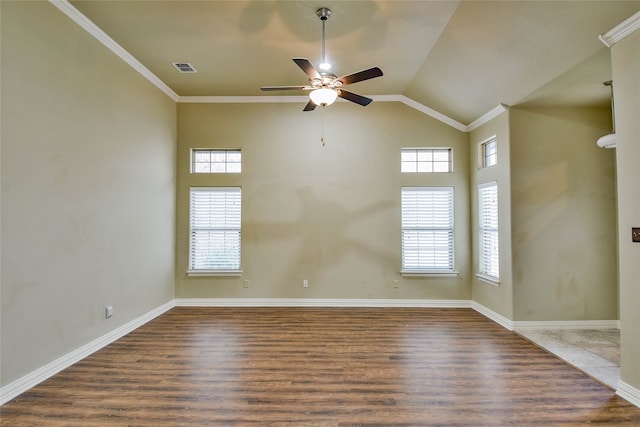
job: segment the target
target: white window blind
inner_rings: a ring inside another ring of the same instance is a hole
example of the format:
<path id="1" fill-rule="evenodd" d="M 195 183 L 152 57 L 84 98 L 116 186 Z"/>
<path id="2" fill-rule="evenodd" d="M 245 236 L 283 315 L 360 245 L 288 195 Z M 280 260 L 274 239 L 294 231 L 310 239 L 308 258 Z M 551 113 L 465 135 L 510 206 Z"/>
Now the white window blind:
<path id="1" fill-rule="evenodd" d="M 209 271 L 213 272 L 228 271 L 240 271 L 241 239 L 241 191 L 240 187 L 226 188 L 190 188 L 190 271 Z"/>
<path id="2" fill-rule="evenodd" d="M 498 199 L 497 184 L 495 181 L 479 186 L 479 228 L 480 232 L 479 251 L 479 273 L 488 277 L 496 281 L 499 279 L 499 243 L 498 220 Z"/>
<path id="3" fill-rule="evenodd" d="M 453 187 L 404 187 L 402 191 L 401 203 L 402 207 L 402 272 L 454 272 L 453 222 Z"/>

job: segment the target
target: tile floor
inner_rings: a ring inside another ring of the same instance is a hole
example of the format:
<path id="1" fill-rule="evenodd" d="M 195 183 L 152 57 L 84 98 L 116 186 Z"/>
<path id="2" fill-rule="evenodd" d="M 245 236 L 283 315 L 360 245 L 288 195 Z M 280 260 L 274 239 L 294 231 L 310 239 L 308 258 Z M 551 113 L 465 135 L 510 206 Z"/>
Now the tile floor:
<path id="1" fill-rule="evenodd" d="M 601 382 L 616 390 L 620 375 L 619 359 L 620 347 L 620 331 L 616 329 L 562 329 L 558 330 L 521 330 L 515 331 L 541 347 L 552 353 Z"/>

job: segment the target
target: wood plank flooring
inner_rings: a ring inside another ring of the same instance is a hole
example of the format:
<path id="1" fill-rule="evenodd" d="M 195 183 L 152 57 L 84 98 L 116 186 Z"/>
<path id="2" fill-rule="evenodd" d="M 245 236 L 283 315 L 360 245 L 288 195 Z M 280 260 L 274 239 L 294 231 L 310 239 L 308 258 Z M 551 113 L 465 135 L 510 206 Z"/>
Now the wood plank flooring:
<path id="1" fill-rule="evenodd" d="M 640 409 L 620 398 L 608 388 L 535 345 L 469 309 L 321 308 L 201 308 L 185 307 L 172 310 L 39 385 L 0 408 L 1 426 L 299 426 L 525 426 L 640 425 Z"/>

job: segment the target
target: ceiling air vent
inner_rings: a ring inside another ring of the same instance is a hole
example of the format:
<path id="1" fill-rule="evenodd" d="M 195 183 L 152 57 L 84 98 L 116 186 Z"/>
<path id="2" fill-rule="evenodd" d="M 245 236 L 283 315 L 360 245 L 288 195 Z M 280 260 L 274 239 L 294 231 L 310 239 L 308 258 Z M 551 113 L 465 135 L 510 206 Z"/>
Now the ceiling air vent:
<path id="1" fill-rule="evenodd" d="M 183 63 L 180 62 L 176 63 L 172 63 L 180 73 L 195 73 L 197 72 L 195 68 L 189 63 Z"/>

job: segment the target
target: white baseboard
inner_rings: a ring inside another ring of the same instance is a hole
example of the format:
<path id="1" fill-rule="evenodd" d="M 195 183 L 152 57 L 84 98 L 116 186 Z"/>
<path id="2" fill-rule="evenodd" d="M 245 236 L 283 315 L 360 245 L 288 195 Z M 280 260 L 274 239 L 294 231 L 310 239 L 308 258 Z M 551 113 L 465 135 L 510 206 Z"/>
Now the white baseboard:
<path id="1" fill-rule="evenodd" d="M 577 320 L 575 321 L 514 321 L 513 324 L 515 330 L 537 330 L 568 329 L 620 329 L 620 320 Z"/>
<path id="2" fill-rule="evenodd" d="M 191 306 L 204 307 L 425 307 L 434 308 L 438 307 L 449 308 L 471 308 L 471 301 L 467 300 L 442 300 L 408 299 L 324 299 L 294 298 L 179 298 L 175 300 L 175 306 L 180 306 L 187 307 Z"/>
<path id="3" fill-rule="evenodd" d="M 0 405 L 2 405 L 68 367 L 106 346 L 174 307 L 174 300 L 170 301 L 94 340 L 32 372 L 0 388 Z"/>
<path id="4" fill-rule="evenodd" d="M 510 330 L 541 330 L 564 329 L 620 329 L 620 320 L 583 320 L 561 321 L 513 321 L 472 300 L 471 305 L 473 309 L 484 315 L 497 323 Z"/>
<path id="5" fill-rule="evenodd" d="M 618 381 L 617 389 L 616 394 L 626 400 L 638 407 L 640 407 L 640 389 L 634 387 L 626 383 L 621 380 Z"/>
<path id="6" fill-rule="evenodd" d="M 515 328 L 513 326 L 514 322 L 513 321 L 486 307 L 472 300 L 471 304 L 471 308 L 493 321 L 497 323 L 507 329 L 511 331 Z"/>
<path id="7" fill-rule="evenodd" d="M 286 298 L 179 298 L 168 302 L 67 354 L 7 385 L 0 388 L 0 406 L 59 372 L 127 334 L 174 307 L 325 307 L 382 307 L 471 308 L 509 330 L 520 329 L 568 329 L 619 328 L 619 321 L 570 321 L 514 322 L 482 305 L 470 300 L 388 299 L 308 299 Z M 640 407 L 640 390 L 620 381 L 618 385 L 617 395 Z"/>

